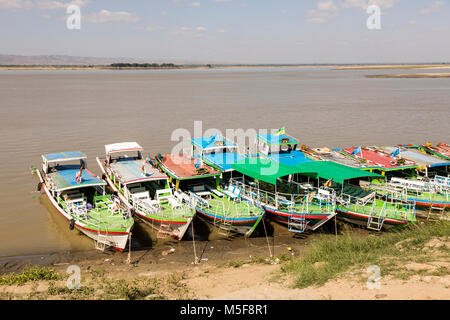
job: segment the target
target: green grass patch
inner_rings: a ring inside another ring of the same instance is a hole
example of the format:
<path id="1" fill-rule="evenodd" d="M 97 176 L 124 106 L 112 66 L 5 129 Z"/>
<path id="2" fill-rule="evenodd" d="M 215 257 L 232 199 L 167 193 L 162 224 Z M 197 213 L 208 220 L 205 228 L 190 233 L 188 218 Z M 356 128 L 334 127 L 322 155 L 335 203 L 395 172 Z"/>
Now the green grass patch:
<path id="1" fill-rule="evenodd" d="M 111 280 L 105 279 L 104 294 L 103 298 L 110 299 L 141 300 L 152 294 L 153 299 L 157 299 L 162 298 L 158 293 L 158 289 L 155 282 L 143 284 L 139 279 L 130 282 L 122 279 L 118 280 Z"/>
<path id="2" fill-rule="evenodd" d="M 28 266 L 23 269 L 21 273 L 11 273 L 0 276 L 0 285 L 8 285 L 23 284 L 28 282 L 46 280 L 61 280 L 62 278 L 60 274 L 56 272 L 53 268 L 42 267 L 35 265 L 37 266 Z"/>
<path id="3" fill-rule="evenodd" d="M 416 224 L 402 229 L 384 233 L 372 234 L 365 238 L 354 239 L 350 234 L 346 234 L 337 238 L 331 238 L 323 236 L 316 241 L 305 256 L 293 260 L 282 267 L 282 272 L 286 274 L 292 274 L 295 278 L 294 286 L 298 288 L 304 288 L 313 285 L 323 285 L 329 280 L 335 278 L 344 272 L 348 271 L 352 268 L 362 268 L 367 267 L 372 264 L 383 265 L 382 259 L 388 257 L 392 257 L 396 259 L 400 259 L 420 253 L 426 242 L 435 237 L 447 236 L 450 235 L 450 222 L 446 221 L 439 221 L 420 225 Z M 382 275 L 387 270 L 381 269 Z"/>

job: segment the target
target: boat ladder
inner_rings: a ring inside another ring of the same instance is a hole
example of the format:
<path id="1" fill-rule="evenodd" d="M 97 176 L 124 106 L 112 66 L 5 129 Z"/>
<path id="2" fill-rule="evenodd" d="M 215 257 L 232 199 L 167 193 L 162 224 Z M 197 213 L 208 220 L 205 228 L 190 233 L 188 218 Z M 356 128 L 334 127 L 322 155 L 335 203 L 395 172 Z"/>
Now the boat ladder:
<path id="1" fill-rule="evenodd" d="M 231 228 L 232 230 L 232 225 L 230 221 L 225 220 L 227 216 L 227 212 L 225 212 L 225 207 L 223 202 L 221 202 L 222 206 L 222 210 L 218 210 L 220 209 L 219 205 L 216 209 L 214 221 L 214 225 L 218 228 L 218 234 L 228 237 L 230 236 Z M 224 218 L 224 219 L 220 219 L 216 217 L 221 216 Z M 231 206 L 227 209 L 230 210 Z"/>
<path id="2" fill-rule="evenodd" d="M 387 210 L 387 203 L 385 202 L 383 207 L 380 213 L 378 215 L 375 211 L 375 201 L 372 206 L 367 225 L 367 228 L 373 230 L 379 231 L 381 230 L 386 216 Z"/>
<path id="3" fill-rule="evenodd" d="M 309 200 L 307 196 L 304 201 L 300 210 L 300 213 L 295 214 L 294 203 L 293 201 L 290 207 L 289 206 L 288 227 L 289 232 L 302 233 L 306 230 L 307 225 L 306 214 L 308 211 L 308 204 Z"/>
<path id="4" fill-rule="evenodd" d="M 159 229 L 158 228 L 157 238 L 160 239 L 166 238 L 172 233 L 170 225 L 166 223 L 161 223 Z"/>
<path id="5" fill-rule="evenodd" d="M 102 251 L 104 251 L 106 247 L 110 244 L 110 241 L 108 241 L 108 231 L 106 227 L 106 224 L 104 224 L 105 233 L 101 233 L 101 225 L 98 226 L 97 231 L 97 238 L 95 241 L 94 239 L 95 249 Z"/>
<path id="6" fill-rule="evenodd" d="M 445 206 L 439 206 L 439 204 L 438 203 L 434 201 L 434 198 L 430 192 L 430 208 L 428 213 L 427 220 L 428 220 L 433 213 L 437 211 L 437 215 L 442 219 L 445 211 Z"/>

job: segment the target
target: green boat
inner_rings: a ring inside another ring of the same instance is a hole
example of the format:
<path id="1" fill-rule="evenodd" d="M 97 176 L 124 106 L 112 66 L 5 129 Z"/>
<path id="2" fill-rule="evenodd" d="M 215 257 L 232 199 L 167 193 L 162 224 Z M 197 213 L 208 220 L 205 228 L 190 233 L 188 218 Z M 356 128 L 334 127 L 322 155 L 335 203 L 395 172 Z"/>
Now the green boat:
<path id="1" fill-rule="evenodd" d="M 106 193 L 105 189 L 106 183 L 86 168 L 86 157 L 82 152 L 63 152 L 43 155 L 43 169 L 37 171 L 40 182 L 38 188 L 44 190 L 52 204 L 69 223 L 69 228 L 78 230 L 94 240 L 96 249 L 104 250 L 108 246 L 120 251 L 124 250 L 128 241 L 129 233 L 134 223 L 130 210 L 121 204 L 119 198 Z"/>
<path id="2" fill-rule="evenodd" d="M 171 154 L 163 155 L 158 154 L 155 159 L 159 167 L 170 177 L 170 181 L 175 184 L 175 193 L 183 198 L 195 208 L 197 215 L 211 225 L 219 229 L 221 234 L 229 236 L 233 233 L 242 234 L 246 237 L 250 237 L 263 217 L 264 215 L 264 210 L 255 205 L 252 200 L 244 196 L 234 185 L 230 184 L 225 188 L 220 188 L 220 178 L 221 172 L 202 162 L 201 158 L 194 158 Z"/>
<path id="3" fill-rule="evenodd" d="M 149 156 L 145 160 L 143 156 L 144 149 L 139 145 L 135 141 L 105 145 L 106 157 L 103 159 L 97 158 L 97 162 L 106 180 L 112 189 L 117 193 L 119 198 L 126 206 L 132 210 L 138 221 L 143 222 L 151 228 L 157 239 L 173 238 L 178 240 L 182 239 L 195 214 L 195 210 L 190 207 L 177 195 L 173 193 L 168 181 L 169 177 L 153 166 Z"/>

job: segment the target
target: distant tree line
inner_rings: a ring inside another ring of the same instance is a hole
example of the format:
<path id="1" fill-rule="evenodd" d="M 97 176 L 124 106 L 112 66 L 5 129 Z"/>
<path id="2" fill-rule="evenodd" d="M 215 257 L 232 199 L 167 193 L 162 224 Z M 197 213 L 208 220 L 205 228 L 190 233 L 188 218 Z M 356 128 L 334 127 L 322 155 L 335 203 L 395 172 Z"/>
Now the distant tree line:
<path id="1" fill-rule="evenodd" d="M 171 63 L 164 63 L 160 64 L 156 63 L 114 63 L 109 65 L 112 67 L 117 68 L 173 68 L 177 67 L 175 64 Z"/>

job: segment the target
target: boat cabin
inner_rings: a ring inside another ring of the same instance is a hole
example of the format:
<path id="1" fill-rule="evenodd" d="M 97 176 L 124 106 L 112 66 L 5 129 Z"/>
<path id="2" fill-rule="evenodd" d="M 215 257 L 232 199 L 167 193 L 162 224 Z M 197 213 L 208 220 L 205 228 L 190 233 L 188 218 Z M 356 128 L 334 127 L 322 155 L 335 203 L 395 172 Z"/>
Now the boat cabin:
<path id="1" fill-rule="evenodd" d="M 214 136 L 192 139 L 191 143 L 193 147 L 192 152 L 194 158 L 198 156 L 203 164 L 203 162 L 222 172 L 228 172 L 232 171 L 231 164 L 244 158 L 244 156 L 239 153 L 237 145 L 223 137 L 215 134 Z"/>
<path id="2" fill-rule="evenodd" d="M 300 150 L 299 143 L 296 139 L 286 134 L 267 133 L 269 134 L 256 134 L 257 142 L 257 148 L 259 151 L 259 155 L 274 161 L 277 161 L 283 164 L 293 166 L 298 164 L 313 161 L 306 157 L 304 153 Z"/>
<path id="3" fill-rule="evenodd" d="M 80 152 L 63 152 L 59 153 L 42 155 L 43 163 L 44 180 L 50 192 L 59 204 L 72 210 L 80 210 L 85 212 L 95 207 L 98 202 L 106 196 L 105 187 L 107 183 L 87 169 L 86 159 L 86 155 Z"/>

